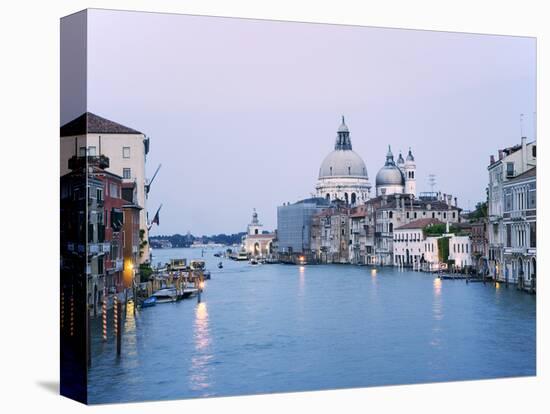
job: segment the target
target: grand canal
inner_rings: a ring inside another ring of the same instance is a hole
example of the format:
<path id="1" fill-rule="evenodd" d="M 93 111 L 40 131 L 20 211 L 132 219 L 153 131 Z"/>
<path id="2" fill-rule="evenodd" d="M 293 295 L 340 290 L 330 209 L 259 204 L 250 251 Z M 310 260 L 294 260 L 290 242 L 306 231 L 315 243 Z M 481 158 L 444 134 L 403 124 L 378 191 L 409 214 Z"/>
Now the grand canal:
<path id="1" fill-rule="evenodd" d="M 92 323 L 92 366 L 89 372 L 89 402 L 99 403 L 312 390 L 536 375 L 536 357 L 535 296 L 497 285 L 434 279 L 433 275 L 394 269 L 331 265 L 317 266 L 264 265 L 256 266 L 213 257 L 215 250 L 205 250 L 204 259 L 212 272 L 200 304 L 194 299 L 143 309 L 134 316 L 132 311 L 127 312 L 123 333 L 122 355 L 117 359 L 112 335 L 105 344 L 101 339 L 99 318 Z M 201 258 L 201 249 L 155 250 L 154 263 L 180 257 Z M 224 269 L 217 269 L 216 265 L 222 259 Z"/>

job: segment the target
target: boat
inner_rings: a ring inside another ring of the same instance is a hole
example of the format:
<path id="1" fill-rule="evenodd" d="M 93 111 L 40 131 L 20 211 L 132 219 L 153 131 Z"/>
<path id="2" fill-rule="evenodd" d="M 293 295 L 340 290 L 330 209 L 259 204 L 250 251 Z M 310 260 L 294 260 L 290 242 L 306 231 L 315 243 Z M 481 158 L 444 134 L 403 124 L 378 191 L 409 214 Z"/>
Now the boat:
<path id="1" fill-rule="evenodd" d="M 244 261 L 248 260 L 248 255 L 246 251 L 240 251 L 236 254 L 232 254 L 234 255 L 230 256 L 231 259 L 237 261 Z"/>
<path id="2" fill-rule="evenodd" d="M 211 275 L 210 271 L 206 270 L 203 271 L 203 276 L 204 280 L 209 280 L 211 279 Z"/>
<path id="3" fill-rule="evenodd" d="M 183 290 L 182 297 L 184 299 L 194 295 L 198 293 L 198 289 L 196 288 L 186 288 Z"/>
<path id="4" fill-rule="evenodd" d="M 167 269 L 170 271 L 182 271 L 186 269 L 186 259 L 171 259 Z"/>
<path id="5" fill-rule="evenodd" d="M 195 259 L 190 261 L 190 269 L 193 270 L 204 270 L 205 268 L 205 261 L 200 259 Z"/>
<path id="6" fill-rule="evenodd" d="M 163 288 L 153 293 L 152 297 L 156 297 L 156 303 L 161 303 L 174 302 L 177 300 L 178 296 L 177 290 L 174 288 Z"/>
<path id="7" fill-rule="evenodd" d="M 249 262 L 249 264 L 254 265 L 258 265 L 259 263 L 255 258 L 251 258 Z"/>
<path id="8" fill-rule="evenodd" d="M 217 266 L 219 269 L 223 268 L 223 263 L 220 261 Z"/>
<path id="9" fill-rule="evenodd" d="M 155 306 L 157 301 L 157 297 L 155 296 L 151 296 L 143 301 L 141 304 L 141 308 L 143 308 Z"/>

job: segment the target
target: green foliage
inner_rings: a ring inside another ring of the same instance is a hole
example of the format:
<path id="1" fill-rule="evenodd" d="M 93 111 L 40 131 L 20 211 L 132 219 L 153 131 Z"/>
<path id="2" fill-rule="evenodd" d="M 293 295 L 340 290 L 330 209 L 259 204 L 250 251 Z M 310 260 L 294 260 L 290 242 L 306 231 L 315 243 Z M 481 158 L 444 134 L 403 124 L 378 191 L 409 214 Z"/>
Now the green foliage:
<path id="1" fill-rule="evenodd" d="M 140 282 L 143 283 L 148 281 L 153 272 L 152 267 L 148 264 L 140 264 L 139 266 Z"/>
<path id="2" fill-rule="evenodd" d="M 449 261 L 449 237 L 442 237 L 437 240 L 438 244 L 438 251 L 439 261 L 442 262 L 448 263 Z"/>
<path id="3" fill-rule="evenodd" d="M 423 232 L 425 237 L 434 236 L 440 236 L 446 233 L 446 225 L 445 223 L 441 223 L 439 224 L 433 224 L 428 226 L 423 229 Z M 461 229 L 457 226 L 453 224 L 450 224 L 449 229 L 449 233 L 452 233 L 457 234 L 461 232 Z"/>
<path id="4" fill-rule="evenodd" d="M 474 221 L 479 221 L 487 217 L 488 215 L 488 209 L 487 202 L 478 202 L 475 209 L 471 214 L 470 212 L 470 220 L 476 222 Z"/>

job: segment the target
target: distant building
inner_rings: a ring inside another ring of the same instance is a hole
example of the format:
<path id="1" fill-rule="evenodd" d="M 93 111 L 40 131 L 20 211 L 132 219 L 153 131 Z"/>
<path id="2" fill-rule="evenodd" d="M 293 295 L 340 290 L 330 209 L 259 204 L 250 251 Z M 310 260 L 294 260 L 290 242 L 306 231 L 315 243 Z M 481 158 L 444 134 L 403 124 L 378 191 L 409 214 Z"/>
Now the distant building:
<path id="1" fill-rule="evenodd" d="M 285 204 L 277 208 L 277 252 L 279 256 L 283 255 L 290 258 L 297 254 L 311 254 L 311 247 L 310 243 L 311 237 L 311 233 L 312 217 L 316 214 L 331 206 L 330 200 L 318 197 L 299 201 L 293 204 Z"/>
<path id="2" fill-rule="evenodd" d="M 396 228 L 393 235 L 393 265 L 398 266 L 420 268 L 421 264 L 426 262 L 426 238 L 424 232 L 425 228 L 435 224 L 445 224 L 436 218 L 424 218 L 415 220 Z"/>
<path id="3" fill-rule="evenodd" d="M 323 210 L 312 217 L 312 226 L 310 235 L 311 243 L 310 243 L 313 260 L 320 263 L 350 263 L 350 252 L 349 248 L 350 244 L 350 208 L 346 205 L 342 203 L 330 207 Z"/>
<path id="4" fill-rule="evenodd" d="M 86 113 L 62 126 L 60 130 L 61 140 L 61 175 L 68 173 L 68 159 L 72 156 L 99 156 L 103 155 L 109 158 L 109 165 L 107 171 L 116 175 L 121 176 L 124 183 L 135 183 L 136 189 L 137 203 L 141 208 L 139 228 L 144 231 L 144 239 L 148 241 L 146 202 L 148 187 L 148 182 L 145 175 L 145 168 L 146 156 L 149 151 L 149 139 L 142 133 L 133 129 L 96 115 L 90 112 Z M 148 245 L 145 246 L 139 262 L 149 261 Z"/>
<path id="5" fill-rule="evenodd" d="M 381 265 L 394 265 L 393 254 L 394 229 L 418 219 L 436 219 L 443 222 L 456 223 L 460 223 L 460 213 L 461 209 L 457 206 L 457 201 L 450 195 L 444 194 L 436 199 L 417 199 L 411 194 L 394 193 L 389 195 L 384 194 L 368 201 L 367 204 L 374 215 L 374 237 L 373 241 L 374 257 L 370 262 Z"/>
<path id="6" fill-rule="evenodd" d="M 263 233 L 263 225 L 259 222 L 256 210 L 254 208 L 251 222 L 247 225 L 247 232 L 245 236 L 243 236 L 242 244 L 244 249 L 250 256 L 257 257 L 266 257 L 273 254 L 273 247 L 272 243 L 275 236 L 273 233 Z"/>

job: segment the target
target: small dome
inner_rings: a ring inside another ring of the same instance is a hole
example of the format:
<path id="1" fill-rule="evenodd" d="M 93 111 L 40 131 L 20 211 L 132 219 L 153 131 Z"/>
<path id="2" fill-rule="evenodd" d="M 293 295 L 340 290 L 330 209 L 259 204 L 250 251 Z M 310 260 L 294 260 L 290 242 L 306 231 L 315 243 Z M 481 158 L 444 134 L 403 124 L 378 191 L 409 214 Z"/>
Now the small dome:
<path id="1" fill-rule="evenodd" d="M 405 161 L 402 156 L 402 155 L 401 151 L 399 154 L 398 161 L 397 160 L 398 165 L 404 164 L 405 162 Z"/>
<path id="2" fill-rule="evenodd" d="M 359 155 L 352 150 L 335 150 L 329 153 L 322 163 L 319 172 L 319 178 L 341 177 L 346 176 L 364 177 L 368 178 L 366 166 L 364 162 Z"/>
<path id="3" fill-rule="evenodd" d="M 409 148 L 409 150 L 406 160 L 409 161 L 414 161 L 414 157 L 412 153 L 411 148 Z"/>
<path id="4" fill-rule="evenodd" d="M 395 163 L 393 158 L 393 154 L 389 145 L 388 148 L 388 152 L 387 152 L 385 165 L 380 169 L 376 177 L 376 186 L 404 185 L 405 185 L 405 178 L 401 170 Z"/>
<path id="5" fill-rule="evenodd" d="M 405 185 L 405 178 L 402 172 L 397 166 L 393 165 L 386 165 L 381 168 L 376 177 L 376 186 L 404 185 Z"/>

